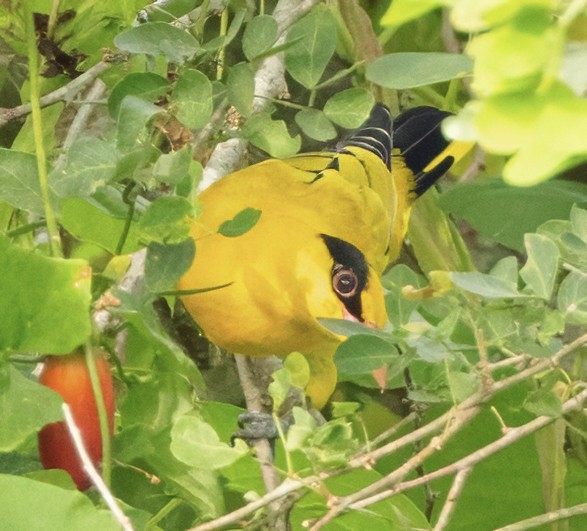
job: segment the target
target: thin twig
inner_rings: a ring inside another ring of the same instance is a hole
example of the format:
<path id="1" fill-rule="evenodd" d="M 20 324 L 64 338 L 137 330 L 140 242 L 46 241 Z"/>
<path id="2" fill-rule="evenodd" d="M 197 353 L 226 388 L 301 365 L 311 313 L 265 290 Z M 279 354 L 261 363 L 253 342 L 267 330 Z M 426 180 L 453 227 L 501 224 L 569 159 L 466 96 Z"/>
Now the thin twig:
<path id="1" fill-rule="evenodd" d="M 466 468 L 459 471 L 456 475 L 447 496 L 447 500 L 443 506 L 440 514 L 433 531 L 442 531 L 448 524 L 457 504 L 457 502 L 461 494 L 466 483 L 467 478 L 473 468 Z"/>
<path id="2" fill-rule="evenodd" d="M 433 437 L 426 446 L 397 469 L 381 479 L 358 491 L 343 498 L 339 498 L 331 510 L 312 527 L 313 531 L 319 529 L 348 508 L 360 509 L 371 505 L 375 499 L 384 499 L 381 495 L 386 494 L 385 498 L 389 496 L 389 490 L 381 493 L 382 489 L 398 483 L 417 467 L 422 465 L 426 459 L 443 448 L 445 442 L 471 421 L 481 410 L 477 407 L 472 407 L 458 413 L 454 407 L 451 421 L 441 436 Z M 417 479 L 420 485 L 427 483 L 430 473 Z"/>
<path id="3" fill-rule="evenodd" d="M 61 101 L 69 102 L 81 91 L 89 84 L 110 67 L 110 63 L 102 61 L 98 63 L 76 78 L 71 81 L 67 84 L 44 96 L 39 99 L 40 108 L 43 108 Z M 31 113 L 32 109 L 31 103 L 27 103 L 13 108 L 0 108 L 0 127 L 13 120 L 21 118 Z"/>
<path id="4" fill-rule="evenodd" d="M 133 531 L 133 527 L 129 518 L 125 515 L 95 467 L 86 449 L 79 429 L 76 424 L 68 404 L 64 403 L 62 406 L 66 425 L 71 436 L 75 447 L 84 467 L 84 469 L 99 492 L 106 504 L 121 527 L 126 531 Z"/>
<path id="5" fill-rule="evenodd" d="M 468 469 L 521 439 L 554 422 L 555 418 L 546 416 L 541 416 L 525 424 L 508 430 L 502 437 L 457 461 L 440 469 L 436 470 L 416 479 L 399 483 L 393 488 L 367 499 L 363 499 L 360 503 L 352 504 L 351 509 L 364 507 L 383 500 L 404 491 L 420 486 L 425 483 Z M 587 389 L 562 404 L 562 413 L 566 414 L 573 410 L 580 409 L 587 398 Z"/>
<path id="6" fill-rule="evenodd" d="M 96 102 L 101 100 L 105 96 L 107 89 L 106 84 L 97 78 L 85 96 L 85 101 L 80 106 L 68 130 L 68 132 L 62 147 L 63 152 L 67 152 L 73 144 L 79 137 L 86 126 L 91 115 L 95 108 Z"/>
<path id="7" fill-rule="evenodd" d="M 494 531 L 523 531 L 534 528 L 548 525 L 549 524 L 575 516 L 587 514 L 587 503 L 583 503 L 572 507 L 564 508 L 553 511 L 512 524 L 497 529 Z"/>

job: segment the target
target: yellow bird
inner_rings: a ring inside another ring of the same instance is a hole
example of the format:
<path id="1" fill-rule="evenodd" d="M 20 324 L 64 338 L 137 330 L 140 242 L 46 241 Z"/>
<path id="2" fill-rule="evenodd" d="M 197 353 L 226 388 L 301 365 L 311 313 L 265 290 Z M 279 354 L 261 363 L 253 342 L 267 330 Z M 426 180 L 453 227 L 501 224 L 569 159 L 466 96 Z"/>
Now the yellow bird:
<path id="1" fill-rule="evenodd" d="M 364 126 L 335 150 L 301 154 L 286 160 L 269 159 L 226 176 L 201 193 L 199 199 L 202 209 L 190 232 L 196 244 L 195 260 L 178 284 L 180 291 L 227 285 L 219 289 L 183 297 L 186 308 L 211 341 L 231 352 L 252 356 L 285 356 L 294 351 L 303 353 L 309 363 L 311 376 L 306 392 L 315 408 L 323 408 L 336 384 L 335 352 L 342 339 L 320 324 L 319 318 L 348 319 L 381 328 L 387 320 L 380 277 L 387 266 L 397 259 L 406 230 L 412 202 L 445 173 L 454 161 L 440 132 L 440 122 L 449 114 L 430 107 L 418 107 L 402 113 L 394 121 L 385 106 L 377 104 Z M 219 233 L 219 227 L 248 207 L 260 211 L 258 222 L 242 235 L 231 237 Z"/>

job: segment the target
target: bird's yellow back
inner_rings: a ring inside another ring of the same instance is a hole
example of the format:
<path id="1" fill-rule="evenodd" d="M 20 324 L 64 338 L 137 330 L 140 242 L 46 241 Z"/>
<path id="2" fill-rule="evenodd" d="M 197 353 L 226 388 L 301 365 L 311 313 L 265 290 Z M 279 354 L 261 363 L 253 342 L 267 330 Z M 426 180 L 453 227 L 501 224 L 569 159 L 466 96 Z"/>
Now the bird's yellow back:
<path id="1" fill-rule="evenodd" d="M 405 131 L 399 137 L 400 145 L 392 150 L 392 122 L 387 108 L 377 105 L 365 126 L 337 150 L 303 154 L 287 160 L 267 160 L 224 177 L 200 195 L 201 215 L 194 221 L 191 234 L 196 244 L 196 257 L 190 269 L 179 282 L 178 289 L 186 290 L 228 285 L 220 289 L 184 297 L 185 306 L 211 340 L 227 350 L 247 355 L 286 355 L 293 351 L 303 352 L 310 364 L 311 379 L 307 392 L 316 407 L 322 407 L 332 392 L 336 381 L 336 372 L 332 358 L 341 339 L 320 324 L 318 318 L 349 319 L 380 327 L 386 320 L 380 276 L 387 265 L 397 258 L 406 230 L 411 202 L 424 190 L 417 185 L 428 178 L 427 187 L 446 170 L 452 161 L 442 160 L 431 169 L 425 167 L 446 147 L 446 142 L 438 142 L 438 127 L 445 114 L 433 109 L 420 112 L 426 123 L 404 120 Z M 237 237 L 225 237 L 217 229 L 247 207 L 261 211 L 259 221 L 247 232 Z M 408 134 L 410 127 L 418 132 L 423 128 L 429 132 L 427 143 L 435 147 L 418 159 L 422 169 L 415 173 L 406 163 L 405 152 L 423 141 Z"/>

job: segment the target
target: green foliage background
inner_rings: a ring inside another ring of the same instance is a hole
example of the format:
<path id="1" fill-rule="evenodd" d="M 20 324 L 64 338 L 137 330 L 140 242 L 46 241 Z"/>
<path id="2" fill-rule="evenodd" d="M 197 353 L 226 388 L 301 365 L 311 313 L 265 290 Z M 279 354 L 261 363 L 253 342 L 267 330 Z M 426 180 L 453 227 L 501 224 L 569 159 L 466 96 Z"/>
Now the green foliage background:
<path id="1" fill-rule="evenodd" d="M 61 418 L 59 397 L 37 383 L 33 369 L 43 354 L 59 355 L 91 342 L 109 350 L 117 388 L 117 416 L 109 487 L 136 529 L 187 529 L 230 513 L 265 494 L 258 463 L 245 444 L 229 444 L 243 405 L 231 362 L 214 354 L 175 301 L 172 287 L 197 254 L 185 219 L 197 216 L 197 189 L 215 146 L 236 138 L 249 146 L 249 162 L 319 148 L 363 123 L 376 99 L 394 110 L 427 103 L 456 113 L 443 126 L 448 137 L 478 144 L 439 188 L 418 201 L 411 223 L 406 253 L 384 276 L 389 325 L 379 332 L 348 323 L 323 323 L 349 337 L 336 354 L 341 383 L 324 425 L 301 409 L 294 410 L 295 423 L 276 447 L 276 466 L 291 479 L 322 477 L 319 484 L 298 482 L 288 503 L 280 500 L 294 530 L 325 517 L 332 499 L 362 501 L 375 492 L 368 489 L 382 480 L 400 493 L 334 515 L 327 528 L 428 529 L 492 529 L 567 507 L 578 507 L 577 515 L 553 527 L 583 530 L 587 524 L 587 423 L 581 403 L 570 409 L 569 400 L 585 390 L 587 307 L 587 2 L 576 0 L 394 0 L 390 3 L 345 0 L 305 3 L 306 11 L 294 11 L 301 2 L 214 2 L 194 0 L 99 2 L 76 0 L 11 1 L 0 5 L 0 514 L 7 529 L 44 529 L 107 529 L 119 527 L 96 492 L 78 493 L 65 472 L 41 470 L 35 435 L 44 424 Z M 304 374 L 303 363 L 294 355 L 276 375 L 270 391 L 277 403 Z M 276 58 L 283 58 L 285 84 L 258 95 L 260 71 Z M 235 238 L 254 224 L 259 212 L 249 209 L 223 226 L 223 234 Z M 408 413 L 401 397 L 406 367 L 411 378 L 406 392 L 415 409 L 386 439 L 386 431 Z M 259 509 L 232 521 L 233 526 L 266 524 L 268 516 Z M 447 501 L 455 473 L 468 473 L 454 507 Z M 446 468 L 452 472 L 412 489 L 405 483 Z M 395 451 L 376 453 L 386 441 L 407 441 L 411 433 L 422 433 Z M 135 275 L 130 255 L 145 249 L 144 274 Z M 516 435 L 537 419 L 547 419 L 540 431 Z M 501 441 L 501 452 L 483 454 L 479 449 Z M 280 9 L 295 13 L 286 33 Z M 454 466 L 470 455 L 479 459 L 471 465 Z M 228 161 L 227 171 L 248 161 Z"/>

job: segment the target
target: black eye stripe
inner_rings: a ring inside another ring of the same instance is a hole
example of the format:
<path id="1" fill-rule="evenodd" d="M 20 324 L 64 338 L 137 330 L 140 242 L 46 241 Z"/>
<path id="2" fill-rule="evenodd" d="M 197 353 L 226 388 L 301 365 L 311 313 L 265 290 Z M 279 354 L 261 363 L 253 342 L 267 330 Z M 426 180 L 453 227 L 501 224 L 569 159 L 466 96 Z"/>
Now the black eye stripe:
<path id="1" fill-rule="evenodd" d="M 368 265 L 362 252 L 350 243 L 328 235 L 321 235 L 333 259 L 333 266 L 331 272 L 332 288 L 337 296 L 343 303 L 348 312 L 360 321 L 363 321 L 362 313 L 361 294 L 367 284 L 368 270 Z"/>

